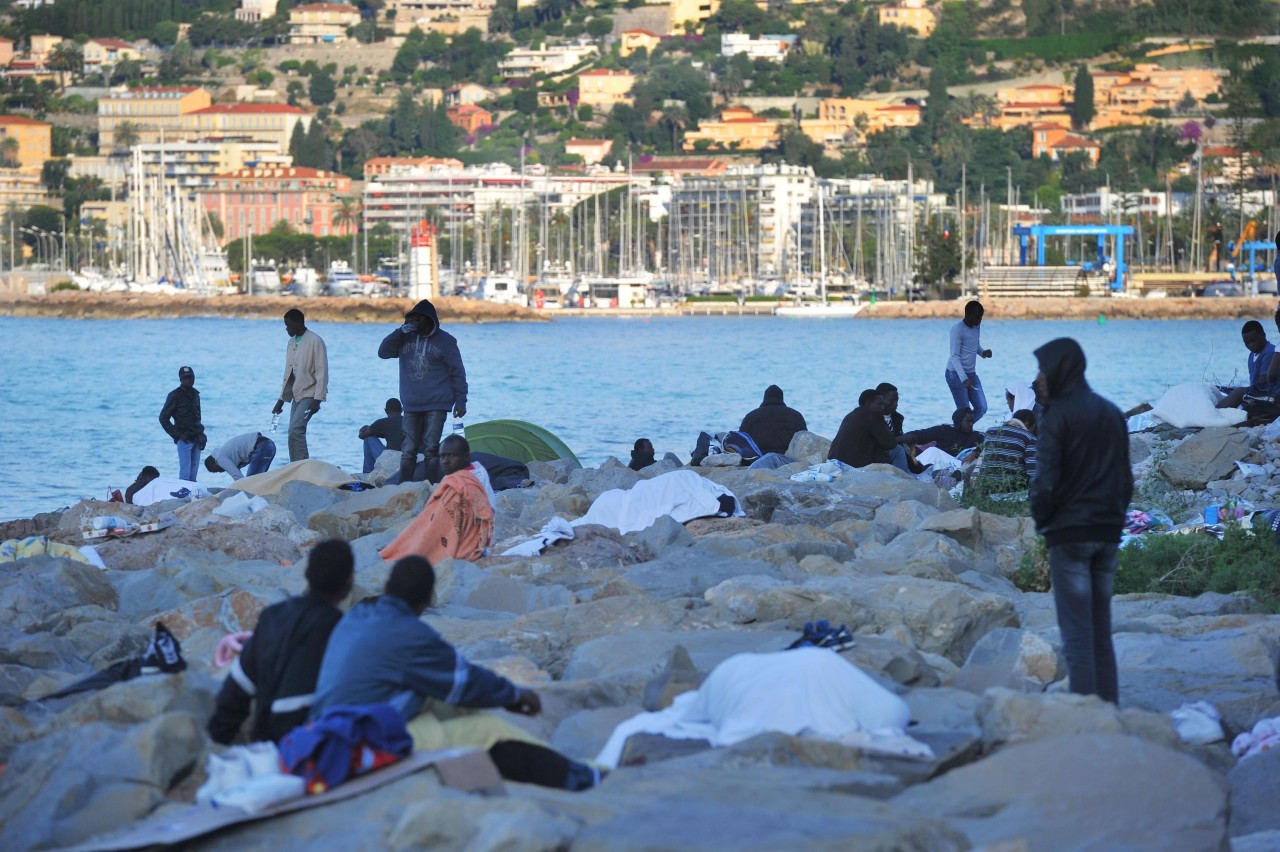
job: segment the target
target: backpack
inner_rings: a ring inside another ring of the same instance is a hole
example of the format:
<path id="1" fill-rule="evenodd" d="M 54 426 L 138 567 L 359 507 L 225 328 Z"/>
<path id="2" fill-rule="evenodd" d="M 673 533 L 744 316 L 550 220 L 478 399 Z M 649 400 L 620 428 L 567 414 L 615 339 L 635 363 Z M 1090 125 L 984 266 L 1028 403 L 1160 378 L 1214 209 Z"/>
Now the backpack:
<path id="1" fill-rule="evenodd" d="M 690 462 L 690 466 L 698 466 L 707 456 L 724 452 L 721 442 L 718 437 L 704 431 L 699 433 Z"/>
<path id="2" fill-rule="evenodd" d="M 748 465 L 759 459 L 763 454 L 749 434 L 741 431 L 730 431 L 724 435 L 722 443 L 724 452 L 734 452 L 742 456 L 742 465 Z"/>

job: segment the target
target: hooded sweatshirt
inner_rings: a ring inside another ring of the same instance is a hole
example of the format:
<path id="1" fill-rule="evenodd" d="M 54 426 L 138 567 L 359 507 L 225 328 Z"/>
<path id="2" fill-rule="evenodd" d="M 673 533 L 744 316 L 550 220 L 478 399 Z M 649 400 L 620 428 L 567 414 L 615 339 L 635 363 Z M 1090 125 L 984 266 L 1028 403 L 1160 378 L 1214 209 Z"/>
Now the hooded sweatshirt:
<path id="1" fill-rule="evenodd" d="M 1129 459 L 1129 441 L 1125 422 L 1118 408 L 1091 390 L 1084 377 L 1086 358 L 1076 340 L 1059 337 L 1034 351 L 1045 379 L 1048 402 L 1038 427 L 1036 471 L 1030 485 L 1030 504 L 1037 531 L 1044 535 L 1049 546 L 1080 542 L 1119 542 L 1133 488 L 1133 479 Z"/>
<path id="2" fill-rule="evenodd" d="M 761 406 L 750 412 L 743 418 L 739 430 L 749 434 L 763 453 L 775 452 L 785 454 L 795 433 L 807 429 L 806 421 L 801 413 L 785 405 L 783 390 L 776 385 L 771 385 L 765 390 Z"/>
<path id="3" fill-rule="evenodd" d="M 399 358 L 399 395 L 405 412 L 448 411 L 459 405 L 466 407 L 468 389 L 465 370 L 456 339 L 440 328 L 437 311 L 430 301 L 422 300 L 408 314 L 427 317 L 427 332 L 423 334 L 398 328 L 386 337 L 379 346 L 378 354 L 381 359 Z"/>

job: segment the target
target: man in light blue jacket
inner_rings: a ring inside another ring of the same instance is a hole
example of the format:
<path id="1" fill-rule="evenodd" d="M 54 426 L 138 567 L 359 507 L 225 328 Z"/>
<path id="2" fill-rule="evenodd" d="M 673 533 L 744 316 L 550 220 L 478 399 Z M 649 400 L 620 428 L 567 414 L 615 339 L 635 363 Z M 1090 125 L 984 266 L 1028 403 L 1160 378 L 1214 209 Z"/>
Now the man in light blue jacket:
<path id="1" fill-rule="evenodd" d="M 980 328 L 985 310 L 979 301 L 971 300 L 965 305 L 964 319 L 953 326 L 950 333 L 950 351 L 945 377 L 957 409 L 972 410 L 975 423 L 979 421 L 988 409 L 984 391 L 976 370 L 976 357 L 989 358 L 993 356 L 990 349 L 982 349 L 980 341 Z"/>

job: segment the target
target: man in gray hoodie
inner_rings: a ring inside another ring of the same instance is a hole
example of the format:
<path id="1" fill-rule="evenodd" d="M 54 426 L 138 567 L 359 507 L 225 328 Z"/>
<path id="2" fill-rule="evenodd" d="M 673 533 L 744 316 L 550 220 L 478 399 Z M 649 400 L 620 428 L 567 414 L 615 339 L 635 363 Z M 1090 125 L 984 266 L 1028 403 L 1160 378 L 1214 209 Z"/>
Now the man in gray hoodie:
<path id="1" fill-rule="evenodd" d="M 399 358 L 399 395 L 403 408 L 400 477 L 402 482 L 413 481 L 419 453 L 425 456 L 428 476 L 439 478 L 439 444 L 445 421 L 450 409 L 458 419 L 465 416 L 468 389 L 463 361 L 455 338 L 440 328 L 437 311 L 430 301 L 423 300 L 405 315 L 405 323 L 386 337 L 379 346 L 378 354 L 381 359 Z"/>

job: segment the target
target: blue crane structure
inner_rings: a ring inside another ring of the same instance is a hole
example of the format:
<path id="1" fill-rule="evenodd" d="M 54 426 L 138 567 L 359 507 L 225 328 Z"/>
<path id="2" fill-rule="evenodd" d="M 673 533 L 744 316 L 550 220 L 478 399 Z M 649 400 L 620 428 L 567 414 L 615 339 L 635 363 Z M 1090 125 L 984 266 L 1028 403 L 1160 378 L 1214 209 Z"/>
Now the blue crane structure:
<path id="1" fill-rule="evenodd" d="M 1027 266 L 1029 241 L 1034 238 L 1036 242 L 1036 265 L 1045 267 L 1046 237 L 1097 236 L 1097 264 L 1100 269 L 1107 260 L 1107 238 L 1114 238 L 1114 252 L 1113 275 L 1111 288 L 1114 293 L 1123 290 L 1127 265 L 1125 261 L 1124 240 L 1135 233 L 1134 227 L 1129 225 L 1082 224 L 1078 225 L 1055 225 L 1038 224 L 1029 226 L 1015 225 L 1012 232 L 1019 238 L 1019 249 L 1020 265 Z"/>

